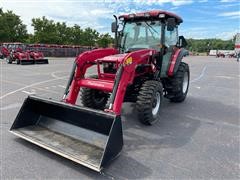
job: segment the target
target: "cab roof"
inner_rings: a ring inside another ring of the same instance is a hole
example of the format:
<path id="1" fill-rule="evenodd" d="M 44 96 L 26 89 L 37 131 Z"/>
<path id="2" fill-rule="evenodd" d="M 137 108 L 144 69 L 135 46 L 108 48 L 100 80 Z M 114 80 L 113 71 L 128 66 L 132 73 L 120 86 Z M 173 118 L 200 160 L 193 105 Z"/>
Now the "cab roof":
<path id="1" fill-rule="evenodd" d="M 162 10 L 152 10 L 154 11 L 149 11 L 137 13 L 121 15 L 120 14 L 119 19 L 122 18 L 124 18 L 125 21 L 129 20 L 138 19 L 145 19 L 150 18 L 150 19 L 152 18 L 157 19 L 166 18 L 164 19 L 171 18 L 175 18 L 177 24 L 179 24 L 183 22 L 182 18 L 177 15 L 173 13 Z M 160 13 L 162 16 L 163 17 L 159 17 Z"/>

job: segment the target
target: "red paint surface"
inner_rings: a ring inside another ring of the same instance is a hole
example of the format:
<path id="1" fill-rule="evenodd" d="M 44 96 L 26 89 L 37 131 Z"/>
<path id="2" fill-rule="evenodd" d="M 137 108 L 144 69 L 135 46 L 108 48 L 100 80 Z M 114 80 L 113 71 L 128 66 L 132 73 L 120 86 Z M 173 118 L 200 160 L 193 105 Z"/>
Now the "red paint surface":
<path id="1" fill-rule="evenodd" d="M 181 49 L 177 49 L 174 53 L 171 58 L 171 63 L 169 68 L 168 73 L 169 76 L 173 76 L 174 70 L 175 65 L 180 52 L 181 52 Z"/>
<path id="2" fill-rule="evenodd" d="M 122 105 L 124 98 L 127 86 L 133 83 L 134 78 L 139 75 L 135 71 L 137 64 L 149 64 L 149 57 L 157 51 L 148 49 L 132 52 L 128 54 L 118 54 L 118 50 L 110 48 L 108 49 L 99 49 L 85 52 L 79 55 L 76 59 L 77 67 L 70 89 L 70 91 L 67 97 L 66 102 L 71 104 L 75 104 L 80 90 L 80 88 L 84 87 L 89 88 L 96 89 L 108 92 L 112 92 L 115 78 L 115 74 L 103 73 L 99 73 L 99 79 L 85 78 L 85 74 L 87 69 L 95 64 L 99 64 L 104 61 L 119 64 L 123 64 L 128 58 L 132 58 L 132 63 L 128 65 L 124 65 L 122 74 L 120 82 L 117 88 L 116 96 L 113 104 L 112 109 L 106 111 L 113 112 L 117 115 L 121 114 Z M 153 73 L 154 69 L 150 67 L 145 70 L 147 72 Z"/>

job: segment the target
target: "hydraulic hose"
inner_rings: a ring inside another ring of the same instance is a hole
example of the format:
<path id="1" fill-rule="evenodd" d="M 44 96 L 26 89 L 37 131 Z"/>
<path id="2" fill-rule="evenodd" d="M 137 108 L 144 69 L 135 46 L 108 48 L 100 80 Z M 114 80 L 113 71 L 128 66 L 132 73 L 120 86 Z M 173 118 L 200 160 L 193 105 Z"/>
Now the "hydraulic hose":
<path id="1" fill-rule="evenodd" d="M 66 87 L 64 93 L 62 100 L 63 98 L 64 100 L 69 92 L 69 88 L 71 85 L 72 81 L 74 77 L 75 72 L 77 65 L 76 61 L 74 61 L 71 73 Z"/>

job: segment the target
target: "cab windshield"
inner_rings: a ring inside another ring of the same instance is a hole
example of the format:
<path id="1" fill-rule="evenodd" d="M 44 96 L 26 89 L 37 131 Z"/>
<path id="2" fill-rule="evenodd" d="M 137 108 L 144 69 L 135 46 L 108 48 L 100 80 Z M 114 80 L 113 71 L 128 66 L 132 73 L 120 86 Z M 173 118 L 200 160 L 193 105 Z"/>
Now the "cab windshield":
<path id="1" fill-rule="evenodd" d="M 137 50 L 142 49 L 150 49 L 148 48 L 159 50 L 160 48 L 161 27 L 161 25 L 160 21 L 140 21 L 138 22 L 126 22 L 125 26 L 124 27 L 121 41 L 121 45 L 122 49 L 124 52 Z"/>

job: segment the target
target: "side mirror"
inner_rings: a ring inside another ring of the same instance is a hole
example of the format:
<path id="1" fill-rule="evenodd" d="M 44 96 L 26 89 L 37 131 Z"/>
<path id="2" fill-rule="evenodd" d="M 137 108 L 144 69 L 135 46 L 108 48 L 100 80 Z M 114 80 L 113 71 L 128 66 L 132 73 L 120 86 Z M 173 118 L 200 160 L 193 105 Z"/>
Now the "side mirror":
<path id="1" fill-rule="evenodd" d="M 186 39 L 185 40 L 184 36 L 179 36 L 178 41 L 178 46 L 181 47 L 186 47 L 188 45 Z"/>
<path id="2" fill-rule="evenodd" d="M 175 18 L 168 18 L 167 21 L 167 31 L 173 31 L 176 26 Z"/>
<path id="3" fill-rule="evenodd" d="M 116 22 L 112 22 L 111 26 L 111 30 L 114 34 L 117 30 L 117 23 Z"/>

